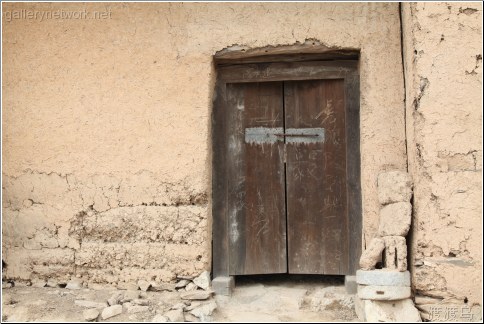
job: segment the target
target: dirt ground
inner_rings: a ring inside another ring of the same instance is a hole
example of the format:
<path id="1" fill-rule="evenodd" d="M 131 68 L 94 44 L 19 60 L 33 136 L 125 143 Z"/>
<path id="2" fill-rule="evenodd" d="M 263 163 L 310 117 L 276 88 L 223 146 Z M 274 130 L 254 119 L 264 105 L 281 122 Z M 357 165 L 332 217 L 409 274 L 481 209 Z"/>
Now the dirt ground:
<path id="1" fill-rule="evenodd" d="M 356 321 L 353 303 L 353 297 L 346 294 L 342 281 L 334 278 L 311 278 L 302 280 L 273 276 L 270 278 L 250 277 L 237 280 L 237 285 L 232 297 L 216 296 L 206 301 L 182 301 L 179 291 L 137 291 L 139 297 L 123 304 L 123 313 L 104 320 L 100 316 L 93 321 L 119 322 L 128 321 L 134 322 L 169 321 L 165 314 L 180 304 L 184 309 L 182 318 L 186 321 L 249 321 L 258 322 L 281 321 L 305 321 L 309 322 L 324 321 Z M 79 305 L 79 300 L 104 303 L 115 294 L 132 294 L 134 291 L 124 291 L 113 288 L 72 290 L 64 288 L 40 288 L 17 285 L 11 288 L 2 288 L 2 321 L 59 321 L 72 322 L 85 321 L 84 313 L 88 308 Z M 210 315 L 197 317 L 191 314 L 191 310 L 214 303 L 218 306 Z M 102 304 L 97 308 L 101 313 L 103 309 Z"/>

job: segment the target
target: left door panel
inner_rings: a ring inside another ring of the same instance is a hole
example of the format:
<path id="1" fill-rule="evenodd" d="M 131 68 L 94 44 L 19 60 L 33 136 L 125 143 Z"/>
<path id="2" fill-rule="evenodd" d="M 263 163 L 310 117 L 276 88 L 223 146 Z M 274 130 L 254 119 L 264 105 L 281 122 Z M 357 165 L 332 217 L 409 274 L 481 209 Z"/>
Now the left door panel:
<path id="1" fill-rule="evenodd" d="M 227 94 L 226 129 L 228 142 L 227 163 L 227 200 L 229 251 L 229 274 L 236 275 L 275 273 L 287 273 L 285 191 L 284 156 L 284 139 L 273 135 L 283 131 L 284 124 L 283 107 L 283 82 L 262 82 L 260 83 L 247 83 L 227 84 Z"/>

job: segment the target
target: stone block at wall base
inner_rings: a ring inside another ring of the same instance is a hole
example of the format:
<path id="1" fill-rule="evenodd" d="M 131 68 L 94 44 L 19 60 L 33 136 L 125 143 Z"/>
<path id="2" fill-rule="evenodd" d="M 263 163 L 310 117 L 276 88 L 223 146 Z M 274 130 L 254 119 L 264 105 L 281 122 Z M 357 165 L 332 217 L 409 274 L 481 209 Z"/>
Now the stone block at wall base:
<path id="1" fill-rule="evenodd" d="M 378 231 L 380 236 L 406 236 L 410 228 L 411 223 L 412 205 L 410 202 L 397 202 L 382 207 L 380 211 L 380 220 L 379 227 Z"/>
<path id="2" fill-rule="evenodd" d="M 402 300 L 392 301 L 385 301 L 363 300 L 364 315 L 366 322 L 421 322 L 419 311 L 414 305 L 411 299 L 407 298 Z"/>
<path id="3" fill-rule="evenodd" d="M 360 258 L 359 262 L 361 269 L 369 270 L 374 269 L 376 264 L 381 260 L 381 256 L 383 251 L 385 247 L 385 243 L 383 239 L 379 238 L 373 238 L 367 248 L 363 252 Z"/>
<path id="4" fill-rule="evenodd" d="M 402 286 L 372 286 L 358 285 L 358 298 L 366 300 L 400 300 L 408 298 L 411 296 L 411 288 Z"/>
<path id="5" fill-rule="evenodd" d="M 378 197 L 380 204 L 385 205 L 390 203 L 401 202 L 409 202 L 411 198 L 412 194 L 412 181 L 410 176 L 407 172 L 401 171 L 391 171 L 389 172 L 380 173 L 378 177 Z"/>
<path id="6" fill-rule="evenodd" d="M 381 269 L 376 269 L 374 270 L 357 270 L 356 275 L 356 282 L 357 284 L 369 286 L 369 285 L 378 286 L 397 286 L 410 287 L 410 275 L 409 271 L 402 272 L 393 270 Z"/>
<path id="7" fill-rule="evenodd" d="M 366 321 L 365 310 L 365 308 L 364 310 L 366 300 L 363 300 L 361 299 L 356 295 L 354 299 L 354 304 L 355 310 L 357 317 L 360 322 L 364 322 Z"/>
<path id="8" fill-rule="evenodd" d="M 353 295 L 357 293 L 357 287 L 356 276 L 352 276 L 346 275 L 345 278 L 345 289 L 347 294 L 353 294 Z"/>
<path id="9" fill-rule="evenodd" d="M 225 277 L 217 277 L 212 280 L 212 288 L 218 296 L 219 295 L 230 296 L 235 286 L 234 277 L 232 276 L 229 276 Z"/>
<path id="10" fill-rule="evenodd" d="M 406 239 L 401 236 L 384 236 L 383 239 L 385 244 L 384 257 L 384 267 L 388 269 L 394 269 L 403 272 L 407 270 L 407 250 Z"/>

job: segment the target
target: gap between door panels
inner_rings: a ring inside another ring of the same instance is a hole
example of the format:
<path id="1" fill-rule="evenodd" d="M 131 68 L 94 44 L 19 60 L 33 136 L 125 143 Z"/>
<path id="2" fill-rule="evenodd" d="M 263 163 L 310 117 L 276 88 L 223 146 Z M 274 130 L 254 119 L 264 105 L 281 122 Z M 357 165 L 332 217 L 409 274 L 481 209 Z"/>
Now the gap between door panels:
<path id="1" fill-rule="evenodd" d="M 286 138 L 284 135 L 284 153 L 283 151 L 284 157 L 284 192 L 285 224 L 285 230 L 286 238 L 285 242 L 286 246 L 286 273 L 289 274 L 289 247 L 288 232 L 288 212 L 287 207 L 288 209 L 287 188 L 287 161 L 286 142 Z M 286 132 L 286 118 L 285 95 L 285 82 L 282 82 L 282 97 L 283 119 L 283 131 Z"/>

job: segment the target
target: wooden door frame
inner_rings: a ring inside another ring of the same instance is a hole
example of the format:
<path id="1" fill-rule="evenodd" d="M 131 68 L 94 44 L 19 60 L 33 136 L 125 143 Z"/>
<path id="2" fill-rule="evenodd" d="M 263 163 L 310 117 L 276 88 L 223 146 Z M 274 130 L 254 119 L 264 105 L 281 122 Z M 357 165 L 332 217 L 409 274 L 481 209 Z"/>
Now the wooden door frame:
<path id="1" fill-rule="evenodd" d="M 362 212 L 361 199 L 360 156 L 360 117 L 358 60 L 333 60 L 331 61 L 311 61 L 249 64 L 238 64 L 219 67 L 217 71 L 217 79 L 215 89 L 212 116 L 212 263 L 213 277 L 229 277 L 229 246 L 229 229 L 227 201 L 227 193 L 230 189 L 227 174 L 227 156 L 226 152 L 228 135 L 227 123 L 225 119 L 224 109 L 227 105 L 226 84 L 233 83 L 329 79 L 344 79 L 345 93 L 346 127 L 347 191 L 347 199 L 349 226 L 349 260 L 350 276 L 356 273 L 361 252 Z"/>

